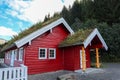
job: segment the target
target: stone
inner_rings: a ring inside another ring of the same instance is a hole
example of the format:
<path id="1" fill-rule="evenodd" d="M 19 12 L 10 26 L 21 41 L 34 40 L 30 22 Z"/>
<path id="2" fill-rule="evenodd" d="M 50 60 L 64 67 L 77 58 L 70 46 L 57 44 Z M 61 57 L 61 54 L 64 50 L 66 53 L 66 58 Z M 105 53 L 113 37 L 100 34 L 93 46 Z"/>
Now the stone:
<path id="1" fill-rule="evenodd" d="M 75 75 L 71 73 L 67 74 L 64 75 L 58 76 L 57 80 L 76 80 L 75 77 Z"/>

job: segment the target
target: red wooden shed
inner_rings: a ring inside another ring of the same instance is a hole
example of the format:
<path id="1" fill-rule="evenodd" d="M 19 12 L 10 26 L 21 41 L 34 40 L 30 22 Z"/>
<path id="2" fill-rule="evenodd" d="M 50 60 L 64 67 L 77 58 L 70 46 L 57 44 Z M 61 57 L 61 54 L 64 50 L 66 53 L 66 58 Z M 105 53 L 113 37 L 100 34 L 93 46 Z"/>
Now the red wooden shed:
<path id="1" fill-rule="evenodd" d="M 96 51 L 96 59 L 97 67 L 100 67 L 99 60 L 99 56 L 98 49 L 100 48 L 104 48 L 107 50 L 108 47 L 97 29 L 93 29 L 79 30 L 78 32 L 74 32 L 71 28 L 63 18 L 52 19 L 49 21 L 43 23 L 37 24 L 28 29 L 21 33 L 16 37 L 10 41 L 9 42 L 5 47 L 4 45 L 3 51 L 5 51 L 5 62 L 7 65 L 14 66 L 16 67 L 21 65 L 22 64 L 28 66 L 28 73 L 30 74 L 34 74 L 46 72 L 61 70 L 70 70 L 75 71 L 80 69 L 85 70 L 85 69 L 90 67 L 91 62 L 90 55 L 90 51 L 91 49 L 95 49 Z"/>

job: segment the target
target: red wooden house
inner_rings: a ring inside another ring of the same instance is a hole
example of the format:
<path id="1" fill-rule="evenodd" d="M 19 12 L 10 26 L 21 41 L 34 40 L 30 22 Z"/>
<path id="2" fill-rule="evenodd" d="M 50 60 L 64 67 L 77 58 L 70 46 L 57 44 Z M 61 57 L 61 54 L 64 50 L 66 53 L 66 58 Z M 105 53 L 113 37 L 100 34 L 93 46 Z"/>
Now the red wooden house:
<path id="1" fill-rule="evenodd" d="M 99 67 L 100 66 L 99 61 L 99 57 L 98 48 L 104 48 L 107 50 L 108 47 L 97 29 L 83 30 L 79 30 L 78 32 L 74 33 L 74 32 L 63 18 L 61 18 L 56 20 L 56 19 L 49 22 L 47 22 L 42 25 L 40 25 L 34 26 L 23 32 L 26 32 L 29 30 L 29 31 L 33 29 L 35 30 L 25 34 L 27 36 L 22 36 L 22 37 L 19 35 L 14 39 L 10 42 L 9 43 L 9 47 L 8 45 L 3 48 L 3 49 L 5 52 L 5 63 L 8 65 L 17 67 L 18 66 L 21 64 L 28 66 L 28 72 L 29 74 L 33 74 L 47 72 L 61 70 L 70 70 L 75 71 L 81 69 L 85 70 L 85 69 L 90 67 L 91 62 L 90 55 L 90 50 L 92 49 L 96 49 L 96 59 L 97 67 Z M 37 26 L 37 31 L 36 29 Z"/>

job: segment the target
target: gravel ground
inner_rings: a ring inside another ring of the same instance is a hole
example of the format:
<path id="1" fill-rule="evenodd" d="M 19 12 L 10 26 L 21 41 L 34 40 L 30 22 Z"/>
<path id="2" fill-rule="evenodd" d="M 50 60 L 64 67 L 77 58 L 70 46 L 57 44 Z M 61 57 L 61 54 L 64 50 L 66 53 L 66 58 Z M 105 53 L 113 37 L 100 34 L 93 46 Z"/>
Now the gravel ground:
<path id="1" fill-rule="evenodd" d="M 104 68 L 101 69 L 101 71 L 99 70 L 87 73 L 80 73 L 68 71 L 61 71 L 53 72 L 45 73 L 41 74 L 31 75 L 28 76 L 28 80 L 56 80 L 56 79 L 58 76 L 70 73 L 74 74 L 75 78 L 75 80 L 120 80 L 120 63 L 106 63 L 105 65 L 104 63 Z"/>
<path id="2" fill-rule="evenodd" d="M 9 67 L 5 64 L 4 63 L 0 63 L 0 68 L 6 68 Z"/>

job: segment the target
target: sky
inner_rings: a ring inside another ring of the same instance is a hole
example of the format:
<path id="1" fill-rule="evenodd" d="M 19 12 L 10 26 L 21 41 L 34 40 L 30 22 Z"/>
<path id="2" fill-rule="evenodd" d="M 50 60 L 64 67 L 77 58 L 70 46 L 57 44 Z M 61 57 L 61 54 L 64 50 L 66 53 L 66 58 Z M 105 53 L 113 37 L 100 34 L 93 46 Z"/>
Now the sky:
<path id="1" fill-rule="evenodd" d="M 55 12 L 60 12 L 62 10 L 63 6 L 66 6 L 68 9 L 69 5 L 73 6 L 72 5 L 75 0 L 0 0 L 0 38 L 4 39 L 9 40 L 14 36 L 12 35 L 18 35 L 19 32 L 28 28 L 34 24 L 40 21 L 43 21 L 45 16 L 45 15 L 50 14 L 51 17 Z"/>

